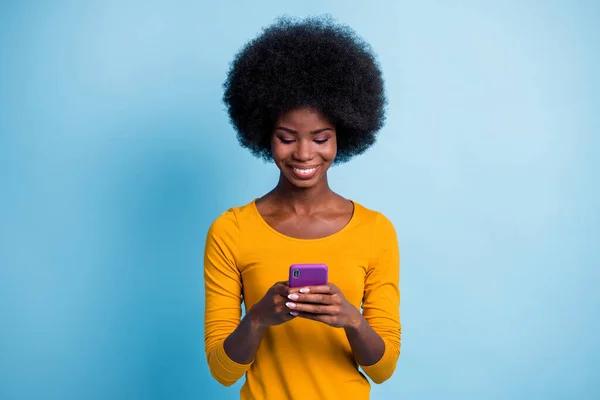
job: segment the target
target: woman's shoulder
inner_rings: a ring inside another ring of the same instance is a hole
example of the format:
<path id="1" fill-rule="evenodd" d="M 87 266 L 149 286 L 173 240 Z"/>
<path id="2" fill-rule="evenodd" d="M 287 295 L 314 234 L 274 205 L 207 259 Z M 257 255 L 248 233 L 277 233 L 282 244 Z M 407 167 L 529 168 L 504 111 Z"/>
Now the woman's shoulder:
<path id="1" fill-rule="evenodd" d="M 238 230 L 241 222 L 248 219 L 254 214 L 253 209 L 255 200 L 242 205 L 232 206 L 221 212 L 211 223 L 211 230 Z"/>
<path id="2" fill-rule="evenodd" d="M 383 211 L 367 207 L 361 204 L 354 202 L 356 211 L 361 215 L 360 221 L 363 222 L 358 225 L 362 227 L 361 232 L 368 236 L 371 244 L 371 253 L 374 260 L 393 248 L 392 254 L 399 250 L 398 237 L 396 228 L 390 217 Z"/>
<path id="3" fill-rule="evenodd" d="M 368 222 L 376 226 L 389 225 L 393 226 L 391 219 L 382 211 L 367 206 L 352 199 L 355 209 L 355 214 L 360 217 L 361 220 Z"/>

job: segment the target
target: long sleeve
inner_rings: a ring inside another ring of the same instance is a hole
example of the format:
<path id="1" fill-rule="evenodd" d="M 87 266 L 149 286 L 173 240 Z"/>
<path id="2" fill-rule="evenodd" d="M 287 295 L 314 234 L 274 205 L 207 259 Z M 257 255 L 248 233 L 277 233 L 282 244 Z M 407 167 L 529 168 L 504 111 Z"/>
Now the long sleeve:
<path id="1" fill-rule="evenodd" d="M 363 315 L 375 332 L 379 334 L 385 343 L 385 351 L 381 359 L 373 365 L 360 367 L 375 383 L 381 383 L 390 378 L 395 370 L 397 361 L 399 357 L 401 344 L 400 303 L 400 291 L 399 287 L 400 275 L 400 258 L 396 232 L 391 222 L 379 212 L 376 218 L 372 247 L 372 255 L 371 260 L 365 281 L 365 289 L 362 307 Z"/>
<path id="2" fill-rule="evenodd" d="M 232 385 L 246 373 L 251 364 L 239 364 L 229 358 L 225 352 L 223 346 L 225 339 L 239 326 L 241 315 L 242 286 L 241 275 L 236 264 L 237 250 L 239 243 L 239 229 L 234 212 L 229 210 L 216 219 L 209 229 L 206 240 L 204 259 L 205 298 L 205 349 L 209 367 L 211 374 L 217 381 L 226 386 Z"/>

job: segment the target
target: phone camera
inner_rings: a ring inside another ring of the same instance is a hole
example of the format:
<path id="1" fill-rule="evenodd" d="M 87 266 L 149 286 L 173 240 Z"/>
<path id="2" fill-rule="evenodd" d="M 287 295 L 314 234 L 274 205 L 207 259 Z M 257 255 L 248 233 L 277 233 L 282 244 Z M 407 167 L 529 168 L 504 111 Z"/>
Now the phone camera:
<path id="1" fill-rule="evenodd" d="M 293 272 L 293 277 L 295 278 L 299 278 L 300 276 L 300 271 L 299 269 L 295 269 Z"/>

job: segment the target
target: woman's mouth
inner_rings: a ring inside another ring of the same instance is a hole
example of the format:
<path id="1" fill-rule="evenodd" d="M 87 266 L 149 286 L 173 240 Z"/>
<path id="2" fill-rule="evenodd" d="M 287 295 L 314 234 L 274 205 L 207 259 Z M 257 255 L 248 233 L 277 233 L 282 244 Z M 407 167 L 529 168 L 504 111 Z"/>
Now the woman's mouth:
<path id="1" fill-rule="evenodd" d="M 289 166 L 293 174 L 299 179 L 303 179 L 305 180 L 310 179 L 315 176 L 315 175 L 317 171 L 320 167 L 320 165 L 315 165 L 317 166 L 309 166 L 305 167 L 297 166 Z"/>

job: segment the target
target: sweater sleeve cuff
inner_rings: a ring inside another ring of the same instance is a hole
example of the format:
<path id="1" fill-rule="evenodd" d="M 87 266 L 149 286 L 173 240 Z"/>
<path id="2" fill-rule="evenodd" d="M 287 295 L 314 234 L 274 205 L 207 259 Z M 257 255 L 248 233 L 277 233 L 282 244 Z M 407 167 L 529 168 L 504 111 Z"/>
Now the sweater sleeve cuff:
<path id="1" fill-rule="evenodd" d="M 360 366 L 363 371 L 377 384 L 381 383 L 385 381 L 391 377 L 395 369 L 398 358 L 398 354 L 396 354 L 388 343 L 385 343 L 385 350 L 383 355 L 379 361 L 374 364 L 367 366 Z"/>
<path id="2" fill-rule="evenodd" d="M 223 384 L 228 385 L 235 383 L 238 380 L 248 371 L 252 363 L 245 364 L 241 364 L 234 361 L 227 355 L 224 349 L 224 340 L 221 340 L 215 347 L 211 353 L 209 364 L 216 379 Z"/>

